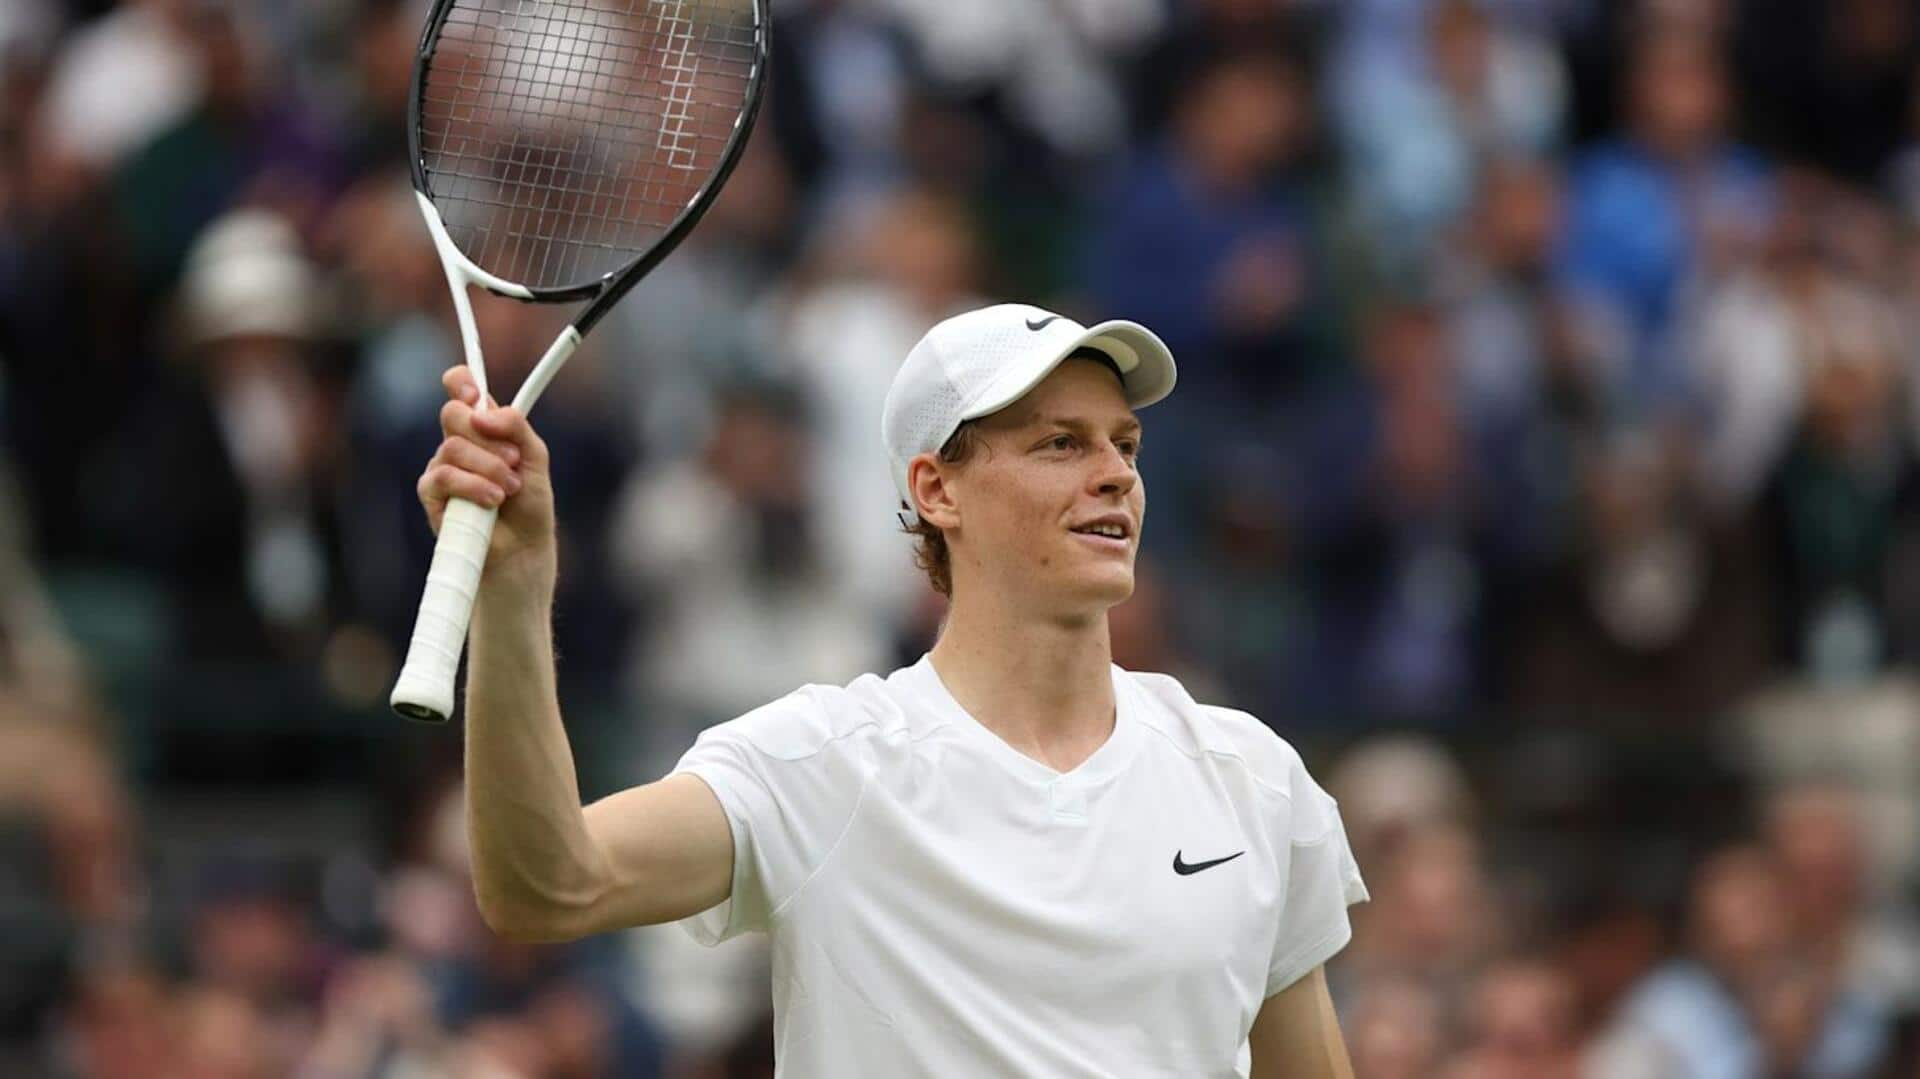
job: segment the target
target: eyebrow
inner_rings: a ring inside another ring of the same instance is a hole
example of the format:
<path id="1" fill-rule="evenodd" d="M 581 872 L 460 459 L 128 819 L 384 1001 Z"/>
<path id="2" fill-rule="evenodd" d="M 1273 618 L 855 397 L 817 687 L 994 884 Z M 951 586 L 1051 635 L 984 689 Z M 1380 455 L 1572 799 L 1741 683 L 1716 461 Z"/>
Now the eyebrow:
<path id="1" fill-rule="evenodd" d="M 1075 417 L 1034 414 L 1024 419 L 1022 426 L 1033 427 L 1056 427 L 1076 431 L 1084 431 L 1093 428 L 1094 424 L 1087 420 Z M 1138 435 L 1142 432 L 1142 425 L 1137 418 L 1129 417 L 1120 422 L 1115 429 L 1116 433 Z"/>

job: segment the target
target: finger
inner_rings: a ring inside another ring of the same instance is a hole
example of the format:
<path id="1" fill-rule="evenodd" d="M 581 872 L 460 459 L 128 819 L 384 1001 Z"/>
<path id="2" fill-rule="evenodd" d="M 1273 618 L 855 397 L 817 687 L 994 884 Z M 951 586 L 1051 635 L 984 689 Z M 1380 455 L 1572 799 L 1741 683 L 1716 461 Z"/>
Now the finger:
<path id="1" fill-rule="evenodd" d="M 433 465 L 422 476 L 418 486 L 419 497 L 430 513 L 451 498 L 462 498 L 488 508 L 498 507 L 505 500 L 505 491 L 483 476 L 462 470 L 452 465 L 442 463 Z"/>
<path id="2" fill-rule="evenodd" d="M 510 406 L 491 409 L 472 415 L 469 421 L 477 433 L 484 438 L 511 443 L 520 448 L 523 460 L 529 465 L 544 468 L 548 460 L 546 445 L 534 430 L 521 410 Z"/>
<path id="3" fill-rule="evenodd" d="M 483 476 L 510 494 L 519 491 L 522 481 L 515 473 L 511 462 L 491 448 L 460 437 L 450 437 L 444 441 L 435 457 L 435 462 L 452 465 L 460 470 Z"/>
<path id="4" fill-rule="evenodd" d="M 478 400 L 478 384 L 472 370 L 467 366 L 463 364 L 450 367 L 442 374 L 442 383 L 450 399 L 464 402 L 470 405 Z"/>
<path id="5" fill-rule="evenodd" d="M 524 456 L 521 448 L 511 440 L 489 437 L 475 429 L 473 422 L 478 413 L 465 403 L 456 400 L 445 403 L 440 410 L 440 423 L 443 434 L 448 438 L 464 438 L 474 442 L 505 459 L 510 466 L 517 466 Z"/>

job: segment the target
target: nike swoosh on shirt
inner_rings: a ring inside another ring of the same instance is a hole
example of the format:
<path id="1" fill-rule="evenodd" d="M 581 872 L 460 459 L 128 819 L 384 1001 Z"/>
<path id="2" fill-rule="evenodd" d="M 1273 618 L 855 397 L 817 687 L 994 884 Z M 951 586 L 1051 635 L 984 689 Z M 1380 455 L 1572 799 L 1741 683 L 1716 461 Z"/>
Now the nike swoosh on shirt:
<path id="1" fill-rule="evenodd" d="M 1173 870 L 1180 875 L 1190 875 L 1231 861 L 1246 853 L 1244 850 L 1225 857 L 1194 863 L 1184 863 L 1182 856 L 1183 852 L 1177 850 L 1173 860 Z"/>
<path id="2" fill-rule="evenodd" d="M 1040 320 L 1026 320 L 1025 324 L 1029 330 L 1036 331 L 1041 330 L 1053 322 L 1060 320 L 1063 316 L 1054 315 Z"/>

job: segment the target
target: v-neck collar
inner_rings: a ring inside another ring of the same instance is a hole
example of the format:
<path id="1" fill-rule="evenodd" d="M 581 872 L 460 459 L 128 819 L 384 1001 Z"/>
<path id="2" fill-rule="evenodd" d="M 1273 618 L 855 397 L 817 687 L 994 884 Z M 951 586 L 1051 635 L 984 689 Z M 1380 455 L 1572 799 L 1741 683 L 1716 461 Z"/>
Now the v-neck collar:
<path id="1" fill-rule="evenodd" d="M 1021 752 L 973 716 L 954 698 L 932 663 L 927 653 L 911 669 L 912 676 L 921 682 L 926 698 L 970 739 L 981 745 L 986 753 L 1017 777 L 1047 787 L 1063 780 L 1082 785 L 1097 784 L 1117 774 L 1127 763 L 1138 740 L 1138 724 L 1129 684 L 1121 668 L 1111 665 L 1115 704 L 1115 724 L 1107 739 L 1080 764 L 1064 773 Z"/>

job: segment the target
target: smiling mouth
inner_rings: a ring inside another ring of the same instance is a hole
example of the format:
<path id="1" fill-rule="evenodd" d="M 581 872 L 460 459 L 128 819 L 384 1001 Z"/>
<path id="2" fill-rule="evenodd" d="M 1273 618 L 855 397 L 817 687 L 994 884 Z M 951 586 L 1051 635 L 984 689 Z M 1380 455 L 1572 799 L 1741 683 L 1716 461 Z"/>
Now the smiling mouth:
<path id="1" fill-rule="evenodd" d="M 1089 545 L 1110 554 L 1121 555 L 1131 552 L 1133 531 L 1129 524 L 1112 520 L 1091 523 L 1068 529 L 1071 533 Z"/>

